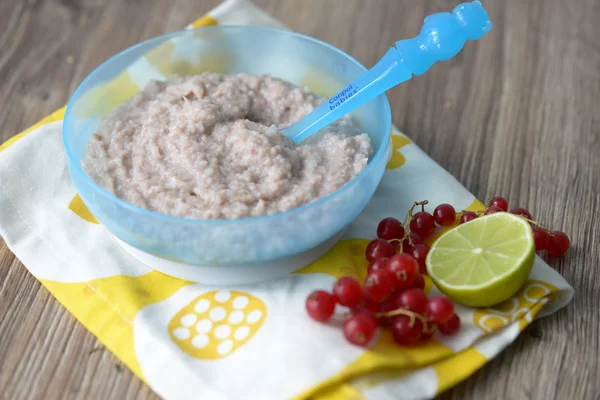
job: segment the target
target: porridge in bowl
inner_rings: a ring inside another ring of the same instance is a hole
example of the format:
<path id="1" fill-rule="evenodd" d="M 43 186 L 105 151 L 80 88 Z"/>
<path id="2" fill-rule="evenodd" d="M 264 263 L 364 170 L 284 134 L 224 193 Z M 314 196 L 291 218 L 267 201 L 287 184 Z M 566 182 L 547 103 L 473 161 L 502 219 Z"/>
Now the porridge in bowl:
<path id="1" fill-rule="evenodd" d="M 144 90 L 115 108 L 102 122 L 97 132 L 93 134 L 82 161 L 85 172 L 104 189 L 124 200 L 145 209 L 176 216 L 203 219 L 233 219 L 266 215 L 287 211 L 332 193 L 356 176 L 366 167 L 371 153 L 371 144 L 368 135 L 360 134 L 350 118 L 342 118 L 312 140 L 296 145 L 279 131 L 299 120 L 321 103 L 323 99 L 288 82 L 268 76 L 253 76 L 245 74 L 227 75 L 205 73 L 197 76 L 175 77 L 164 82 L 152 81 Z"/>

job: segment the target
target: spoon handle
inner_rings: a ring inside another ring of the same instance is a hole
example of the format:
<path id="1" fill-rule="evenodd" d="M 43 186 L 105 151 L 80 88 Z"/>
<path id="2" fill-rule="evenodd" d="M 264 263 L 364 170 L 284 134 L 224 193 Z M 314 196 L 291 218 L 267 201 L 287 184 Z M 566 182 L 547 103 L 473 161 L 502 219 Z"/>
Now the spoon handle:
<path id="1" fill-rule="evenodd" d="M 426 17 L 419 35 L 414 38 L 397 41 L 394 47 L 390 48 L 376 65 L 319 106 L 300 121 L 285 129 L 284 133 L 297 144 L 312 134 L 393 87 L 411 78 L 413 74 L 418 76 L 424 73 L 436 62 L 452 58 L 462 49 L 467 40 L 478 40 L 493 27 L 480 1 L 473 1 L 460 4 L 451 13 L 445 12 L 433 14 Z"/>

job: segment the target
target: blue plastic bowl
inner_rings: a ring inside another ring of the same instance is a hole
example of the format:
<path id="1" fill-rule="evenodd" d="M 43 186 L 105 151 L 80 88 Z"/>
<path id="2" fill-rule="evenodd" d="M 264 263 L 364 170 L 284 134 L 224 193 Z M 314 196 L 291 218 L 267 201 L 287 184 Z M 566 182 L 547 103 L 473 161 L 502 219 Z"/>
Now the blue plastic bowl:
<path id="1" fill-rule="evenodd" d="M 319 95 L 328 97 L 365 71 L 365 67 L 346 53 L 319 40 L 292 32 L 272 28 L 241 26 L 221 26 L 187 30 L 161 36 L 138 44 L 114 56 L 93 71 L 76 90 L 68 105 L 64 121 L 63 134 L 70 174 L 83 201 L 95 217 L 118 238 L 136 248 L 161 258 L 197 265 L 218 265 L 229 266 L 255 264 L 292 256 L 318 246 L 341 231 L 354 220 L 367 204 L 380 182 L 390 155 L 391 114 L 387 97 L 380 96 L 355 111 L 354 115 L 372 140 L 374 152 L 365 170 L 342 188 L 323 198 L 287 212 L 267 216 L 233 220 L 202 220 L 177 217 L 146 210 L 128 203 L 105 191 L 84 173 L 80 162 L 90 137 L 97 129 L 101 120 L 112 108 L 142 89 L 150 79 L 162 79 L 172 74 L 195 74 L 207 71 L 227 73 L 269 74 L 309 88 Z"/>

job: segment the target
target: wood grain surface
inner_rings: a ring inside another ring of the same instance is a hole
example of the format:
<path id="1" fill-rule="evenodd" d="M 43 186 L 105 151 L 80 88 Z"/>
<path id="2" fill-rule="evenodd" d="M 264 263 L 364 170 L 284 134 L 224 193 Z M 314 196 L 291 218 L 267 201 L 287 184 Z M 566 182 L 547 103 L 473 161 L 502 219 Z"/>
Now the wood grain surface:
<path id="1" fill-rule="evenodd" d="M 576 298 L 566 309 L 532 324 L 508 349 L 464 382 L 440 396 L 445 399 L 600 399 L 599 247 L 600 173 L 600 6 L 599 0 L 505 0 L 485 2 L 495 26 L 491 33 L 479 44 L 468 45 L 457 58 L 434 67 L 430 72 L 388 92 L 395 124 L 480 199 L 504 194 L 512 204 L 527 206 L 541 222 L 569 233 L 575 246 L 565 258 L 549 261 L 576 289 Z M 65 104 L 73 90 L 90 71 L 109 56 L 141 40 L 181 28 L 216 5 L 218 0 L 0 0 L 0 143 Z M 123 366 L 33 278 L 0 240 L 0 399 L 156 399 L 150 389 Z M 255 0 L 259 5 L 295 30 L 323 39 L 346 51 L 370 67 L 395 40 L 416 35 L 425 14 L 451 9 L 459 0 Z"/>

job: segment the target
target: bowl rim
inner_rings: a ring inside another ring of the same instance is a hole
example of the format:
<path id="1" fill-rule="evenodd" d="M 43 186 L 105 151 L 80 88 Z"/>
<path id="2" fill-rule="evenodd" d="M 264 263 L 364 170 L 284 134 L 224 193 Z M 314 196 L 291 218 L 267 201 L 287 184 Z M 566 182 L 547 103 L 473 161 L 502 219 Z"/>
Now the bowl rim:
<path id="1" fill-rule="evenodd" d="M 75 168 L 76 172 L 82 175 L 87 184 L 91 186 L 94 190 L 132 212 L 165 221 L 196 225 L 222 225 L 260 222 L 293 215 L 318 206 L 346 192 L 359 181 L 362 177 L 370 172 L 382 157 L 386 155 L 392 126 L 390 105 L 385 92 L 372 100 L 383 98 L 383 110 L 386 121 L 384 141 L 363 171 L 332 193 L 313 201 L 287 211 L 267 215 L 234 219 L 198 219 L 165 214 L 140 207 L 126 201 L 107 191 L 92 179 L 75 159 L 70 149 L 70 142 L 67 132 L 67 125 L 74 103 L 89 82 L 94 79 L 96 75 L 110 63 L 132 51 L 151 42 L 166 41 L 173 38 L 185 35 L 193 35 L 197 32 L 209 30 L 252 30 L 268 32 L 276 34 L 292 36 L 302 40 L 315 43 L 341 55 L 360 69 L 366 72 L 367 68 L 349 54 L 326 42 L 307 35 L 288 30 L 270 27 L 247 25 L 219 25 L 187 29 L 164 34 L 142 41 L 119 52 L 109 58 L 92 70 L 77 87 L 70 98 L 65 111 L 62 128 L 63 142 L 69 163 Z"/>

